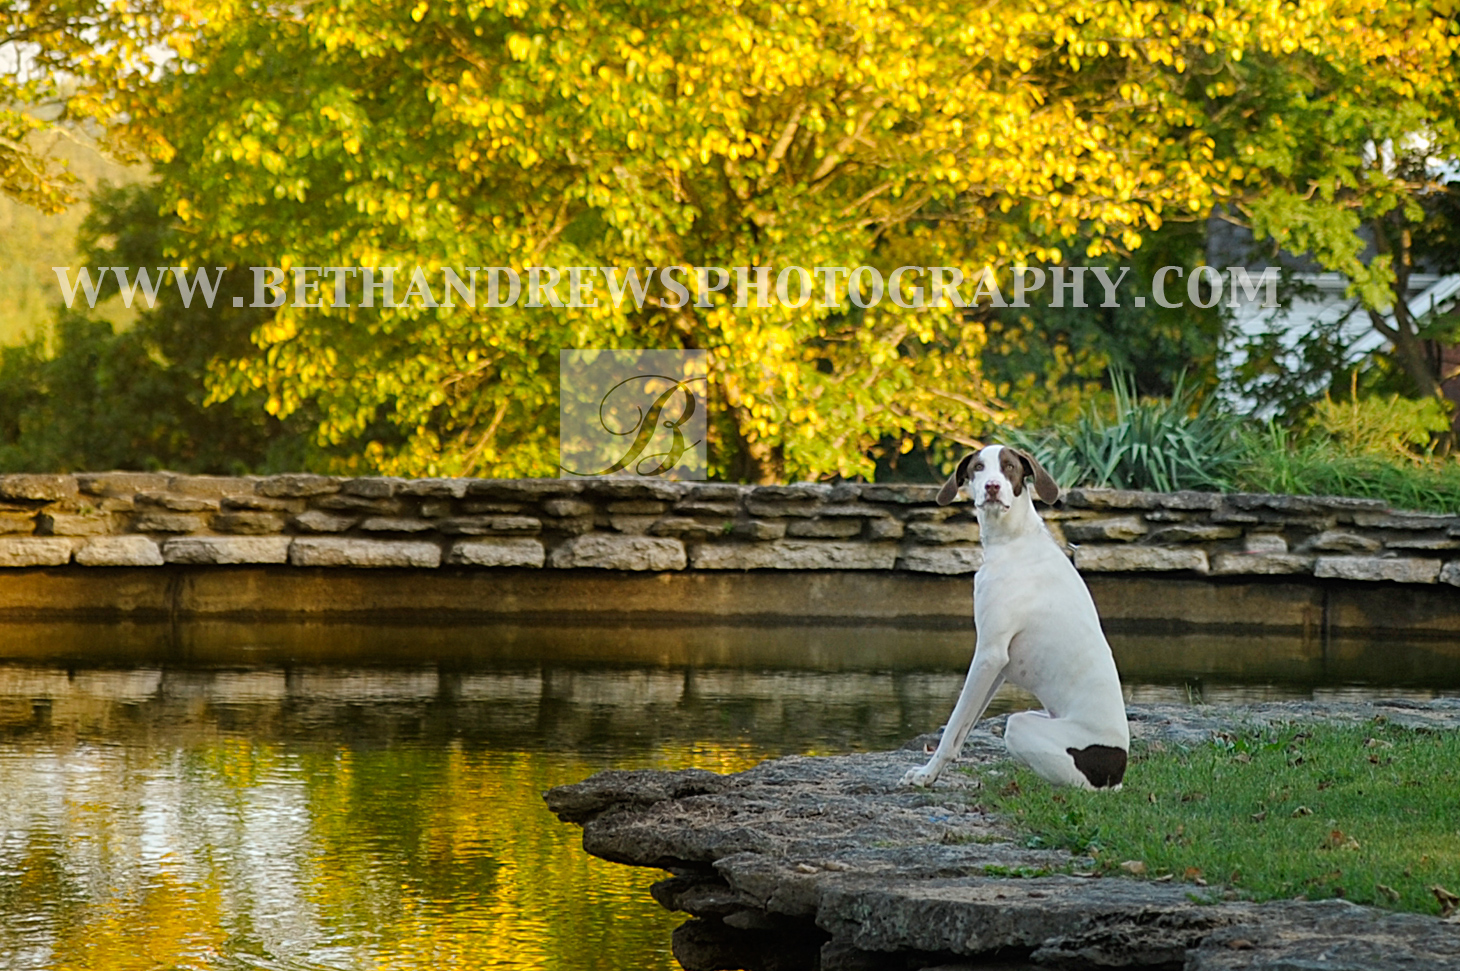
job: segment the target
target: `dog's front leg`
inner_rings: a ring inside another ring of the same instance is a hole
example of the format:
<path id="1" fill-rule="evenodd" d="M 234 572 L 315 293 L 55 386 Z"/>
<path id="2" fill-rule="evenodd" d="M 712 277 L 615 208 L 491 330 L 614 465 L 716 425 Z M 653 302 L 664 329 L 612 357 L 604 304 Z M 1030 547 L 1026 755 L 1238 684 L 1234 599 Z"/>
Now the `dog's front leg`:
<path id="1" fill-rule="evenodd" d="M 926 765 L 909 771 L 900 782 L 904 785 L 929 786 L 958 755 L 968 734 L 991 702 L 993 696 L 1004 681 L 1004 671 L 1008 661 L 1008 641 L 981 644 L 977 647 L 973 661 L 958 700 L 934 754 Z"/>

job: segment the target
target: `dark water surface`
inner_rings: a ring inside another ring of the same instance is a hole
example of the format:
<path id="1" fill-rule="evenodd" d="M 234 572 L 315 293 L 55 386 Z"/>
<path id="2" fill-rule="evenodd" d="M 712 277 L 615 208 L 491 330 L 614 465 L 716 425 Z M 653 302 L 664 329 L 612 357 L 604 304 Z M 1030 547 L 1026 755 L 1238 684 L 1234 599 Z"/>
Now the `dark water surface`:
<path id="1" fill-rule="evenodd" d="M 601 863 L 581 852 L 578 828 L 560 824 L 542 807 L 541 791 L 609 767 L 742 769 L 770 755 L 883 749 L 941 725 L 957 693 L 972 645 L 968 632 L 771 629 L 484 631 L 377 630 L 297 626 L 286 629 L 231 628 L 191 641 L 170 630 L 98 628 L 12 634 L 0 651 L 0 969 L 590 969 L 676 969 L 668 941 L 680 918 L 658 909 L 646 889 L 660 875 Z M 1460 694 L 1460 650 L 1453 644 L 1316 645 L 1302 638 L 1261 640 L 1112 637 L 1133 700 L 1226 701 L 1284 698 Z M 1031 706 L 1034 699 L 1007 691 L 995 703 L 1000 710 Z"/>

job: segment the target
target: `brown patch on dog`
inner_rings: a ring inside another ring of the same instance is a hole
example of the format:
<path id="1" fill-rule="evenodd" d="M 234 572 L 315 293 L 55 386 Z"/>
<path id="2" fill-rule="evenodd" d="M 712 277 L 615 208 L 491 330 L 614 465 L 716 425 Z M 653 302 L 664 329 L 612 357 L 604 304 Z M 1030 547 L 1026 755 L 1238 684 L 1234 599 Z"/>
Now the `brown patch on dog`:
<path id="1" fill-rule="evenodd" d="M 1016 497 L 1022 494 L 1024 485 L 1025 472 L 1019 458 L 1020 454 L 1016 450 L 1006 446 L 1000 451 L 1000 471 L 1008 481 L 1012 484 L 1013 492 Z"/>
<path id="2" fill-rule="evenodd" d="M 1027 453 L 1005 445 L 1001 453 L 1001 470 L 1014 485 L 1015 496 L 1019 495 L 1022 490 L 1023 479 L 1033 477 L 1035 495 L 1046 504 L 1053 505 L 1059 498 L 1059 486 L 1037 460 Z M 1013 464 L 1009 461 L 1012 456 Z"/>
<path id="3" fill-rule="evenodd" d="M 1072 757 L 1077 768 L 1095 788 L 1106 788 L 1122 783 L 1127 763 L 1127 752 L 1120 748 L 1103 745 L 1090 745 L 1083 749 L 1067 748 L 1067 753 Z"/>
<path id="4" fill-rule="evenodd" d="M 960 460 L 952 475 L 945 482 L 936 497 L 936 501 L 939 506 L 945 506 L 953 502 L 957 496 L 959 490 L 969 479 L 968 467 L 978 453 L 969 453 Z"/>

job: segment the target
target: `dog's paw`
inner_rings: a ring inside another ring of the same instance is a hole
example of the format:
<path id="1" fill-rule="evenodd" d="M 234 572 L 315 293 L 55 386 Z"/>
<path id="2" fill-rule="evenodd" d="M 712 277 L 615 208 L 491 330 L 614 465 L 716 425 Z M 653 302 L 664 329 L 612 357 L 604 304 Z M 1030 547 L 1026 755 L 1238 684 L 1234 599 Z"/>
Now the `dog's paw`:
<path id="1" fill-rule="evenodd" d="M 939 774 L 935 769 L 927 765 L 910 770 L 905 774 L 900 782 L 900 786 L 908 786 L 921 788 L 931 786 L 936 780 Z"/>

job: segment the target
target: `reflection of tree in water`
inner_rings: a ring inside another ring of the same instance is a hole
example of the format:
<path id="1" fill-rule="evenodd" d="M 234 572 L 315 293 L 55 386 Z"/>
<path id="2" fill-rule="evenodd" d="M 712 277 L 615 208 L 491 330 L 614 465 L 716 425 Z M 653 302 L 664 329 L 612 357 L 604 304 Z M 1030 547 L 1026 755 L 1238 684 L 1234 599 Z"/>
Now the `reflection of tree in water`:
<path id="1" fill-rule="evenodd" d="M 464 721 L 447 731 L 455 701 L 304 697 L 243 704 L 169 686 L 163 676 L 149 697 L 112 698 L 58 688 L 41 719 L 16 710 L 0 746 L 0 779 L 11 839 L 0 845 L 0 872 L 21 876 L 0 881 L 0 947 L 22 968 L 226 967 L 283 961 L 351 967 L 433 969 L 447 966 L 587 969 L 676 968 L 667 948 L 677 918 L 659 909 L 646 892 L 652 877 L 589 858 L 578 847 L 578 832 L 557 822 L 541 804 L 540 792 L 610 765 L 739 769 L 758 760 L 760 752 L 699 741 L 657 741 L 631 754 L 585 758 L 562 752 L 504 752 L 485 745 L 478 703 L 463 702 Z"/>

